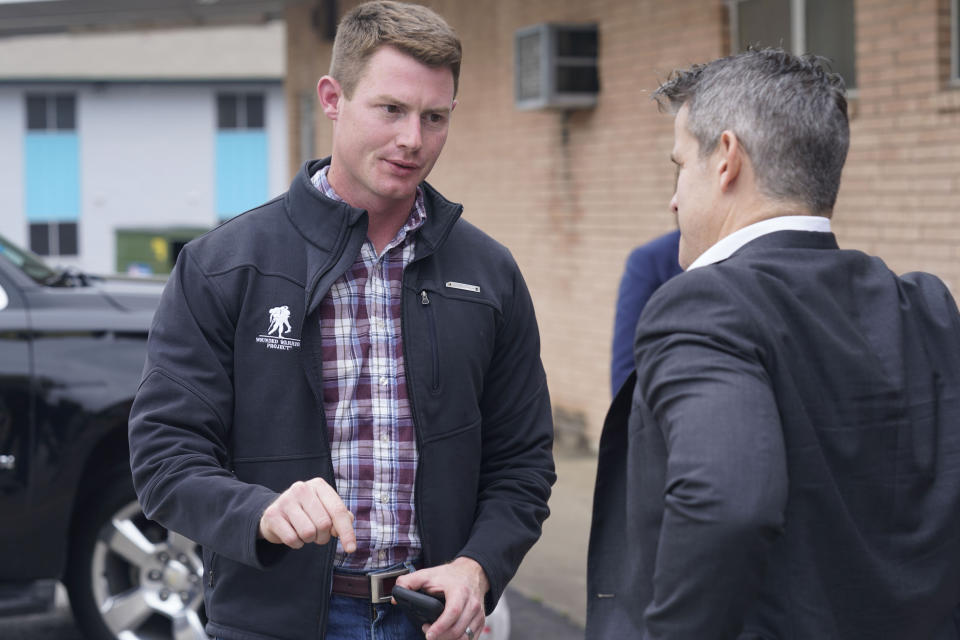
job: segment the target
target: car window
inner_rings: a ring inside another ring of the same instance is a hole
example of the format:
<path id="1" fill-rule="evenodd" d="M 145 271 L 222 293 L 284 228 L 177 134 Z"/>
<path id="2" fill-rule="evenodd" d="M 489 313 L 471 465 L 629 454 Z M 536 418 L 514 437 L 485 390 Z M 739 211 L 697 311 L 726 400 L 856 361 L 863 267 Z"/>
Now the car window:
<path id="1" fill-rule="evenodd" d="M 0 235 L 0 259 L 5 259 L 35 281 L 42 284 L 46 283 L 56 276 L 56 272 L 51 269 L 36 255 L 15 245 Z M 3 301 L 8 297 L 4 293 Z"/>

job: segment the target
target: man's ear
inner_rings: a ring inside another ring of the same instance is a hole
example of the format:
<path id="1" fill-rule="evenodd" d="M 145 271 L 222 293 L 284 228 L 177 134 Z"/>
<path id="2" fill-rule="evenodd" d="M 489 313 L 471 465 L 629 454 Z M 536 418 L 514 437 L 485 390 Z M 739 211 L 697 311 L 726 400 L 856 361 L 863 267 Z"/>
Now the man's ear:
<path id="1" fill-rule="evenodd" d="M 338 119 L 339 111 L 343 95 L 342 88 L 337 80 L 328 75 L 324 75 L 319 81 L 317 87 L 318 98 L 322 109 L 327 118 L 334 121 Z"/>
<path id="2" fill-rule="evenodd" d="M 718 143 L 716 152 L 720 154 L 720 161 L 717 168 L 719 175 L 719 183 L 722 191 L 727 191 L 735 183 L 743 168 L 743 150 L 735 133 L 729 130 L 724 130 L 721 135 Z"/>

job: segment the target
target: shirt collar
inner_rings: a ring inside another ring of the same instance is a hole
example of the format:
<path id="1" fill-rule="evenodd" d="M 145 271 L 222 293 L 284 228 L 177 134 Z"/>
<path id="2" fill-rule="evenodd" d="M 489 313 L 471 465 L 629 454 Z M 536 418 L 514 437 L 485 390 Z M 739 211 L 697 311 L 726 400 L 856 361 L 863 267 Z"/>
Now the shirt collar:
<path id="1" fill-rule="evenodd" d="M 386 253 L 389 249 L 402 243 L 409 232 L 416 230 L 423 225 L 427 216 L 423 188 L 418 184 L 414 203 L 407 220 L 395 237 L 384 249 L 382 253 Z M 331 165 L 327 164 L 317 171 L 311 178 L 311 182 L 328 198 L 341 202 L 346 202 L 336 192 L 328 180 L 327 175 Z"/>
<path id="2" fill-rule="evenodd" d="M 774 232 L 787 230 L 831 233 L 831 220 L 822 216 L 802 215 L 791 215 L 781 216 L 763 220 L 740 229 L 721 239 L 702 254 L 688 267 L 687 271 L 719 262 L 728 258 L 747 243 L 760 237 Z"/>
<path id="3" fill-rule="evenodd" d="M 340 202 L 344 202 L 343 198 L 339 196 L 330 184 L 327 177 L 330 165 L 326 165 L 311 176 L 311 181 L 317 189 L 321 191 L 327 197 Z"/>

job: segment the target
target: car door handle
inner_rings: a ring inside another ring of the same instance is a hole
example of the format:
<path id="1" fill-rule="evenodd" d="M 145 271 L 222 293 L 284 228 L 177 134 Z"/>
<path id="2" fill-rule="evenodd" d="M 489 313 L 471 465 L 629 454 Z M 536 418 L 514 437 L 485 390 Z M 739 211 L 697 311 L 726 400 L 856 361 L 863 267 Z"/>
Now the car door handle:
<path id="1" fill-rule="evenodd" d="M 16 457 L 13 455 L 0 455 L 0 470 L 7 471 L 11 471 L 15 469 L 16 465 Z"/>

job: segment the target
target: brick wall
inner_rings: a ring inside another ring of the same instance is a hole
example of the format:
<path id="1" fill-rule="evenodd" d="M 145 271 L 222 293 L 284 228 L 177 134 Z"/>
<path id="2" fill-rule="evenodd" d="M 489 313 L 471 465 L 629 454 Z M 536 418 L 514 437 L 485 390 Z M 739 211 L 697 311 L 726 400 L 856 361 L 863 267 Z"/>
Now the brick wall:
<path id="1" fill-rule="evenodd" d="M 615 296 L 624 261 L 631 248 L 673 228 L 668 206 L 673 186 L 673 168 L 668 158 L 672 144 L 672 118 L 659 113 L 649 95 L 670 70 L 717 57 L 729 51 L 723 0 L 483 0 L 434 0 L 426 3 L 444 15 L 461 36 L 465 50 L 459 98 L 446 148 L 430 179 L 446 196 L 465 204 L 465 216 L 512 249 L 534 296 L 542 337 L 542 351 L 561 436 L 595 446 L 609 400 L 608 368 Z M 859 94 L 854 103 L 853 142 L 834 222 L 842 245 L 882 255 L 896 271 L 930 269 L 957 287 L 960 283 L 960 137 L 958 92 L 947 88 L 949 0 L 859 0 L 856 11 Z M 513 33 L 519 28 L 546 21 L 595 22 L 599 24 L 601 92 L 595 109 L 566 113 L 555 111 L 518 112 L 513 105 Z M 309 9 L 296 6 L 288 10 L 288 97 L 311 91 L 329 63 L 329 47 L 309 26 Z M 330 124 L 317 113 L 315 144 L 319 155 L 328 153 Z M 296 133 L 291 133 L 291 156 L 299 164 Z M 289 120 L 294 129 L 300 114 L 291 112 Z M 341 12 L 355 4 L 341 1 Z"/>
<path id="2" fill-rule="evenodd" d="M 329 155 L 332 142 L 332 128 L 322 113 L 317 100 L 316 87 L 319 79 L 328 71 L 333 43 L 324 36 L 325 24 L 314 25 L 316 18 L 313 3 L 301 4 L 287 4 L 285 10 L 285 20 L 287 28 L 286 47 L 286 69 L 285 96 L 288 112 L 288 138 L 289 162 L 291 177 L 298 171 L 303 160 L 312 156 L 320 157 Z M 304 119 L 312 120 L 312 149 L 304 149 L 305 143 L 301 136 Z"/>
<path id="3" fill-rule="evenodd" d="M 858 95 L 852 99 L 851 146 L 835 213 L 835 225 L 841 244 L 883 257 L 894 271 L 927 270 L 941 276 L 957 294 L 960 289 L 960 130 L 960 90 L 949 85 L 949 0 L 924 0 L 905 4 L 896 0 L 859 0 L 856 5 L 856 48 L 859 79 Z"/>

